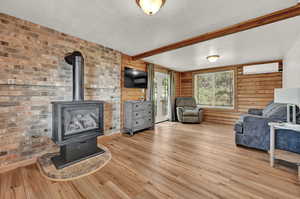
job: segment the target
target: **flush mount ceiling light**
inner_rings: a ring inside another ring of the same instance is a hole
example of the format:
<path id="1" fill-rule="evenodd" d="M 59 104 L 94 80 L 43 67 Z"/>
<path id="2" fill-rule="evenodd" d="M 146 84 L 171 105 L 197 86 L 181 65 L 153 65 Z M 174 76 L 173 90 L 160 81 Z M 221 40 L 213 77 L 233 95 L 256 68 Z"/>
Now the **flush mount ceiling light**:
<path id="1" fill-rule="evenodd" d="M 220 57 L 219 55 L 210 55 L 212 56 L 208 56 L 207 59 L 208 61 L 212 63 L 217 61 Z"/>
<path id="2" fill-rule="evenodd" d="M 138 71 L 134 70 L 132 72 L 133 75 L 138 75 L 140 73 Z"/>
<path id="3" fill-rule="evenodd" d="M 136 0 L 137 5 L 148 15 L 153 15 L 157 13 L 164 5 L 166 1 L 167 0 Z"/>

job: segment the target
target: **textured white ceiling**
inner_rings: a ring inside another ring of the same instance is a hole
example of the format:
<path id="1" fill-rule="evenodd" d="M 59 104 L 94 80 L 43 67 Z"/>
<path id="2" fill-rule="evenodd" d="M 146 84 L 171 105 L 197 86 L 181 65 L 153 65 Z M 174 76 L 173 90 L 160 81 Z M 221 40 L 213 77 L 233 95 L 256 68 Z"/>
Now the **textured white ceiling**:
<path id="1" fill-rule="evenodd" d="M 298 0 L 194 0 L 168 0 L 164 7 L 157 15 L 151 16 L 145 15 L 137 6 L 134 0 L 89 0 L 85 1 L 79 0 L 0 0 L 0 12 L 12 15 L 21 18 L 91 41 L 104 45 L 130 55 L 133 55 L 204 33 L 211 31 L 277 10 L 292 6 L 296 4 Z M 192 47 L 188 47 L 180 50 L 148 58 L 152 62 L 176 69 L 181 70 L 188 70 L 207 66 L 201 62 L 202 58 L 212 51 L 222 49 L 221 55 L 224 59 L 225 65 L 225 56 L 231 56 L 231 63 L 237 63 L 245 59 L 241 59 L 240 51 L 244 51 L 243 56 L 251 54 L 248 60 L 253 58 L 258 59 L 257 55 L 261 54 L 262 50 L 253 47 L 256 41 L 255 37 L 259 38 L 258 34 L 254 32 L 255 36 L 246 35 L 246 39 L 251 38 L 248 42 L 239 42 L 245 39 L 245 36 L 231 36 L 215 40 L 205 44 L 207 47 L 203 49 L 197 45 Z M 277 58 L 279 54 L 286 50 L 285 45 L 290 42 L 279 41 L 273 56 Z M 270 51 L 274 45 L 269 48 L 264 47 L 264 50 Z M 287 31 L 289 35 L 294 35 L 293 31 Z M 277 34 L 283 41 L 281 32 Z M 250 34 L 246 32 L 238 34 Z M 274 32 L 269 30 L 269 34 Z M 273 42 L 268 41 L 268 45 Z M 257 45 L 261 46 L 260 41 Z M 269 36 L 273 37 L 273 33 Z M 267 40 L 271 40 L 266 36 Z M 252 47 L 248 47 L 250 43 Z"/>
<path id="2" fill-rule="evenodd" d="M 146 58 L 145 60 L 149 62 L 167 66 L 172 69 L 179 71 L 185 71 L 216 67 L 236 64 L 283 59 L 284 56 L 300 36 L 300 17 L 296 17 L 287 20 L 238 33 L 208 41 L 187 47 Z M 221 56 L 217 62 L 213 63 L 208 62 L 206 57 L 209 55 L 214 55 L 216 54 Z"/>

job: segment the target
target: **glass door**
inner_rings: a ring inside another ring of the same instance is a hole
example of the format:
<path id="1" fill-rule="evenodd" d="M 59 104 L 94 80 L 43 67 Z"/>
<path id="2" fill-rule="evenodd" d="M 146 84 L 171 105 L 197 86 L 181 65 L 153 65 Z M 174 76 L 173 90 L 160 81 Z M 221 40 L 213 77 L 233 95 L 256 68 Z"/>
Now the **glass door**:
<path id="1" fill-rule="evenodd" d="M 154 91 L 154 95 L 155 115 L 155 119 L 156 123 L 157 123 L 169 120 L 169 85 L 170 77 L 168 73 L 155 72 L 155 77 L 154 81 L 155 85 Z"/>

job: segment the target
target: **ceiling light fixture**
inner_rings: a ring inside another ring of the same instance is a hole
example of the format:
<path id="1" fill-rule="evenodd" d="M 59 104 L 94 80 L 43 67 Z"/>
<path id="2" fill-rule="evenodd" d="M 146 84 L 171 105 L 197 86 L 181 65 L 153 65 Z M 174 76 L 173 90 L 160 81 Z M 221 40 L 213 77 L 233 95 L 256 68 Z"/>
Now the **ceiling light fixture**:
<path id="1" fill-rule="evenodd" d="M 133 75 L 138 75 L 140 73 L 138 71 L 134 70 L 132 72 Z"/>
<path id="2" fill-rule="evenodd" d="M 219 55 L 210 55 L 212 56 L 208 56 L 207 59 L 208 61 L 212 63 L 217 61 L 220 57 Z"/>
<path id="3" fill-rule="evenodd" d="M 166 1 L 167 0 L 136 0 L 137 5 L 148 15 L 153 15 L 157 13 L 164 5 Z"/>

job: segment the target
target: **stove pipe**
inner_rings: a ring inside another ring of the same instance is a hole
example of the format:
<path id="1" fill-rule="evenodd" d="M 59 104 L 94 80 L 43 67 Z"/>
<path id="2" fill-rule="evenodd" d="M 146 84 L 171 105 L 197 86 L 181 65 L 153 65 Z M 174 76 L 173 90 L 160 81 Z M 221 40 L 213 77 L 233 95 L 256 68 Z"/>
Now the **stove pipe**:
<path id="1" fill-rule="evenodd" d="M 81 53 L 77 51 L 72 52 L 74 53 L 70 53 L 65 56 L 65 61 L 69 64 L 73 66 L 73 101 L 83 101 L 84 99 L 84 59 Z"/>

